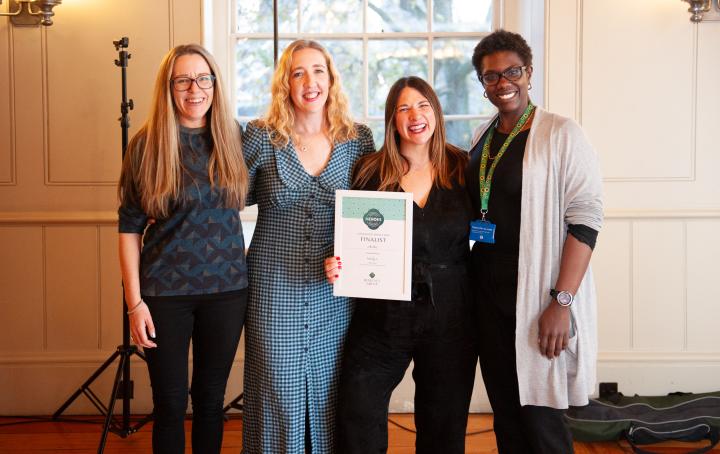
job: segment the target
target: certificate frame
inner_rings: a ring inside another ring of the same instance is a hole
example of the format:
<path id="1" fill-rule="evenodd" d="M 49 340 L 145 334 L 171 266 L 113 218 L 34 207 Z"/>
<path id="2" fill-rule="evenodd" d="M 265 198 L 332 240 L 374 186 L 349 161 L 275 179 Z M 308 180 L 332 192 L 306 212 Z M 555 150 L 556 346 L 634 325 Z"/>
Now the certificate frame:
<path id="1" fill-rule="evenodd" d="M 334 239 L 335 255 L 341 258 L 343 268 L 334 284 L 333 295 L 338 296 L 407 301 L 411 300 L 412 254 L 413 202 L 412 193 L 379 191 L 343 190 L 336 190 L 335 207 L 335 230 Z"/>

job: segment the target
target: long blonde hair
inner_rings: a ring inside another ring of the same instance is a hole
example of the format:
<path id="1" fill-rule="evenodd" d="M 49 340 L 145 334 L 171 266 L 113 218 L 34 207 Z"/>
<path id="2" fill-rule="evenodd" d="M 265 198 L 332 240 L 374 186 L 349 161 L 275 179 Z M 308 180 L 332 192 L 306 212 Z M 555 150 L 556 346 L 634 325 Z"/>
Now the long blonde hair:
<path id="1" fill-rule="evenodd" d="M 181 194 L 182 168 L 179 147 L 179 121 L 171 90 L 171 80 L 175 63 L 178 58 L 185 55 L 196 54 L 204 58 L 215 78 L 213 100 L 208 114 L 210 130 L 213 141 L 213 149 L 209 159 L 208 174 L 212 187 L 216 184 L 223 189 L 226 207 L 243 209 L 248 187 L 248 176 L 242 153 L 240 131 L 227 102 L 219 68 L 211 54 L 199 44 L 176 45 L 163 59 L 157 74 L 150 111 L 146 122 L 130 141 L 124 161 L 118 191 L 121 204 L 137 188 L 138 203 L 149 217 L 164 218 L 169 215 L 171 202 L 178 200 Z"/>
<path id="2" fill-rule="evenodd" d="M 295 121 L 294 109 L 290 95 L 290 78 L 293 53 L 297 51 L 310 48 L 320 51 L 325 58 L 330 80 L 330 86 L 325 111 L 328 133 L 331 143 L 339 143 L 355 138 L 357 134 L 350 114 L 347 98 L 343 92 L 340 76 L 328 51 L 318 42 L 311 40 L 295 40 L 282 53 L 272 79 L 271 90 L 272 99 L 268 112 L 260 123 L 271 132 L 271 143 L 278 148 L 284 148 L 292 138 L 292 128 Z"/>
<path id="3" fill-rule="evenodd" d="M 356 163 L 354 184 L 362 188 L 377 174 L 379 178 L 379 186 L 376 190 L 398 190 L 401 179 L 407 172 L 409 165 L 400 152 L 399 145 L 400 140 L 395 121 L 398 100 L 403 89 L 407 87 L 415 89 L 428 100 L 434 112 L 436 120 L 436 127 L 430 140 L 429 153 L 430 162 L 435 172 L 433 177 L 435 185 L 447 189 L 451 189 L 454 181 L 464 186 L 464 169 L 468 159 L 467 153 L 455 146 L 446 142 L 446 133 L 441 105 L 432 87 L 425 81 L 419 77 L 412 76 L 401 78 L 394 83 L 390 89 L 387 98 L 385 108 L 385 132 L 383 145 L 378 152 L 366 155 Z"/>

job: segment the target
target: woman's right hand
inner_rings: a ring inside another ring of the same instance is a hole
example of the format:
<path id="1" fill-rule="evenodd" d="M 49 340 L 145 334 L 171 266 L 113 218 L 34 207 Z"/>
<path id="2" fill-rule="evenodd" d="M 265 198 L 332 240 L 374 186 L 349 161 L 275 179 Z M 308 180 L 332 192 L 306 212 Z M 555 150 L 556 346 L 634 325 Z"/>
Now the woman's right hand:
<path id="1" fill-rule="evenodd" d="M 158 346 L 150 339 L 156 337 L 155 329 L 151 315 L 148 306 L 144 301 L 140 300 L 137 306 L 131 307 L 130 310 L 132 313 L 128 315 L 130 324 L 131 337 L 135 344 L 143 347 L 144 348 L 153 348 Z"/>
<path id="2" fill-rule="evenodd" d="M 326 258 L 324 263 L 325 267 L 325 271 L 326 277 L 329 283 L 332 284 L 339 278 L 340 273 L 342 269 L 342 263 L 340 257 L 335 256 Z"/>

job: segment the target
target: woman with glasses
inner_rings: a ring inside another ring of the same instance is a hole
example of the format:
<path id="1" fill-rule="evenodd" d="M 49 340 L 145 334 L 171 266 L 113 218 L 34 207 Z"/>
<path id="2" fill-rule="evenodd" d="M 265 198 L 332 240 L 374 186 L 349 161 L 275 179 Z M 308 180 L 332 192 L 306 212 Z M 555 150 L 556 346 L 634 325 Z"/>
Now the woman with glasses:
<path id="1" fill-rule="evenodd" d="M 596 336 L 596 297 L 589 262 L 602 221 L 601 182 L 596 154 L 580 128 L 574 121 L 546 111 L 531 103 L 532 51 L 522 36 L 500 29 L 486 37 L 475 48 L 472 61 L 488 100 L 497 107 L 498 115 L 475 131 L 471 149 L 471 160 L 466 172 L 467 186 L 476 212 L 471 227 L 473 278 L 479 310 L 480 361 L 483 378 L 494 413 L 494 426 L 499 453 L 573 453 L 572 439 L 563 419 L 563 410 L 570 405 L 585 405 L 595 388 Z"/>
<path id="2" fill-rule="evenodd" d="M 353 307 L 348 298 L 334 297 L 331 286 L 324 281 L 323 260 L 333 252 L 333 236 L 335 189 L 349 189 L 352 167 L 362 155 L 375 151 L 370 128 L 353 123 L 337 70 L 329 53 L 315 41 L 299 40 L 290 44 L 283 52 L 273 77 L 271 106 L 265 117 L 249 124 L 244 135 L 244 151 L 250 177 L 249 204 L 258 204 L 258 218 L 249 250 L 250 280 L 246 340 L 243 422 L 243 444 L 245 454 L 279 453 L 290 454 L 335 452 L 334 431 L 339 370 L 342 348 Z"/>
<path id="3" fill-rule="evenodd" d="M 119 246 L 120 262 L 132 338 L 136 344 L 144 348 L 151 382 L 154 407 L 153 453 L 185 453 L 184 420 L 188 402 L 188 357 L 190 341 L 193 347 L 193 370 L 190 390 L 193 410 L 192 447 L 195 453 L 219 453 L 222 445 L 224 392 L 238 344 L 247 306 L 247 271 L 244 241 L 239 215 L 246 199 L 248 178 L 241 150 L 241 131 L 228 106 L 218 67 L 211 55 L 198 44 L 176 46 L 164 57 L 158 72 L 148 119 L 129 143 L 123 163 L 119 186 Z"/>
<path id="4" fill-rule="evenodd" d="M 361 159 L 354 172 L 354 189 L 411 192 L 413 196 L 412 301 L 358 299 L 345 348 L 340 386 L 339 424 L 339 452 L 346 454 L 384 453 L 388 446 L 387 416 L 391 393 L 401 380 L 412 360 L 415 397 L 416 452 L 420 454 L 439 453 L 464 453 L 466 426 L 477 361 L 472 302 L 468 286 L 468 234 L 472 211 L 464 185 L 464 175 L 467 153 L 447 143 L 442 111 L 438 98 L 429 84 L 420 78 L 411 76 L 398 79 L 390 89 L 385 106 L 385 141 L 380 151 Z M 342 272 L 336 257 L 326 259 L 326 276 L 332 284 Z"/>

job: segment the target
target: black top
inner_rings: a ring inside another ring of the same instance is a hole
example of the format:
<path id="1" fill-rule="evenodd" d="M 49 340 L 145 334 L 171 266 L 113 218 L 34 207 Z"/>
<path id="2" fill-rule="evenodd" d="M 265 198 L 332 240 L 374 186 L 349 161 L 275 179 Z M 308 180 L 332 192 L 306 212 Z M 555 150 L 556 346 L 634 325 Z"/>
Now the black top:
<path id="1" fill-rule="evenodd" d="M 530 129 L 519 132 L 509 145 L 494 172 L 486 219 L 496 225 L 495 240 L 494 244 L 476 242 L 473 247 L 473 254 L 485 251 L 516 258 L 519 254 L 519 243 L 523 170 L 523 163 L 526 145 Z M 466 171 L 467 186 L 474 211 L 474 219 L 480 219 L 479 170 L 483 145 L 490 129 L 489 128 L 471 151 L 471 159 Z M 580 241 L 594 248 L 598 232 L 589 226 L 570 224 L 567 231 Z M 495 130 L 490 147 L 489 157 L 495 157 L 509 135 Z M 486 172 L 492 163 L 492 159 L 488 159 Z"/>
<path id="2" fill-rule="evenodd" d="M 148 217 L 141 208 L 137 187 L 129 191 L 118 211 L 119 215 L 119 233 L 144 233 L 140 269 L 140 285 L 142 296 L 206 295 L 236 291 L 248 286 L 244 241 L 238 209 L 227 207 L 222 192 L 217 186 L 211 187 L 208 172 L 209 157 L 213 149 L 213 141 L 209 128 L 199 128 L 193 129 L 180 127 L 179 142 L 183 175 L 181 200 L 173 202 L 169 216 L 147 226 Z"/>
<path id="3" fill-rule="evenodd" d="M 472 218 L 472 208 L 465 188 L 455 182 L 450 190 L 433 185 L 423 209 L 413 202 L 413 251 L 412 302 L 429 299 L 432 304 L 438 306 L 442 305 L 448 300 L 454 300 L 465 303 L 463 291 L 466 285 L 466 271 L 469 254 L 469 225 Z M 364 187 L 355 187 L 352 189 L 377 190 L 380 181 L 376 175 Z M 398 305 L 396 301 L 391 304 Z"/>
<path id="4" fill-rule="evenodd" d="M 519 253 L 519 243 L 523 164 L 525 148 L 529 133 L 529 129 L 519 133 L 509 145 L 494 171 L 486 219 L 496 225 L 495 244 L 475 243 L 473 250 L 489 250 L 517 257 Z M 468 190 L 475 214 L 473 219 L 480 219 L 480 211 L 479 172 L 482 150 L 487 135 L 487 131 L 471 151 L 471 159 L 466 171 L 466 178 Z M 490 147 L 489 157 L 495 157 L 509 134 L 505 134 L 495 131 Z M 488 159 L 486 172 L 494 160 Z"/>

